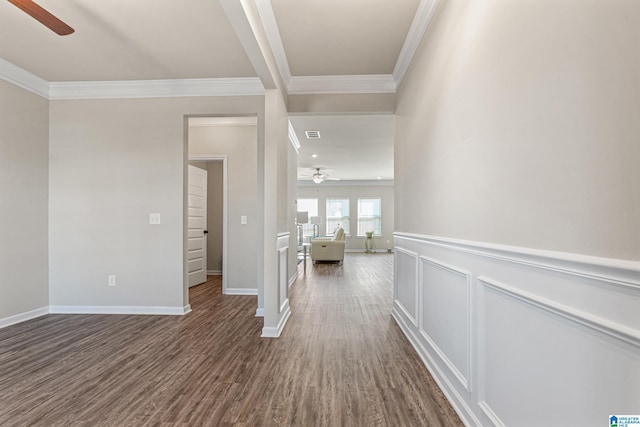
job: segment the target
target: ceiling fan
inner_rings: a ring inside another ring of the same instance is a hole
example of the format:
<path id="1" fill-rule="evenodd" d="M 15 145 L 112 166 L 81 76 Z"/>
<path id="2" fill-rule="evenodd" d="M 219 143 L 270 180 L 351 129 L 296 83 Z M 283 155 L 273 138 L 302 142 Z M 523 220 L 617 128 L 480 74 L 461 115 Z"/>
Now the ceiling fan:
<path id="1" fill-rule="evenodd" d="M 310 177 L 313 181 L 314 183 L 319 184 L 326 180 L 333 180 L 337 181 L 341 179 L 339 178 L 333 178 L 326 174 L 324 174 L 320 172 L 320 168 L 312 168 L 315 172 L 314 171 L 313 175 L 303 176 L 308 178 Z"/>
<path id="2" fill-rule="evenodd" d="M 7 0 L 41 23 L 56 33 L 62 36 L 72 34 L 75 30 L 42 7 L 30 0 Z"/>

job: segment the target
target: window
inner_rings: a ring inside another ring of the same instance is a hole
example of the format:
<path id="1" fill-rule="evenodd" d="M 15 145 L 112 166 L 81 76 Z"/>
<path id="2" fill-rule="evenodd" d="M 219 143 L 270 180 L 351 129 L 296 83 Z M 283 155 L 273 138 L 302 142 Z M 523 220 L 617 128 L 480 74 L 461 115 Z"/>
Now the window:
<path id="1" fill-rule="evenodd" d="M 349 203 L 349 199 L 328 198 L 326 201 L 326 215 L 327 219 L 326 224 L 326 235 L 333 235 L 336 228 L 341 227 L 344 229 L 346 235 L 350 235 L 350 224 Z"/>
<path id="2" fill-rule="evenodd" d="M 308 224 L 302 224 L 303 233 L 303 237 L 314 237 L 314 224 L 311 223 L 311 217 L 318 217 L 318 198 L 301 198 L 297 200 L 297 211 L 308 212 L 309 222 Z"/>
<path id="3" fill-rule="evenodd" d="M 373 231 L 375 236 L 381 236 L 381 199 L 377 198 L 369 198 L 365 199 L 358 199 L 358 209 L 357 232 L 358 236 L 365 236 L 365 232 Z"/>

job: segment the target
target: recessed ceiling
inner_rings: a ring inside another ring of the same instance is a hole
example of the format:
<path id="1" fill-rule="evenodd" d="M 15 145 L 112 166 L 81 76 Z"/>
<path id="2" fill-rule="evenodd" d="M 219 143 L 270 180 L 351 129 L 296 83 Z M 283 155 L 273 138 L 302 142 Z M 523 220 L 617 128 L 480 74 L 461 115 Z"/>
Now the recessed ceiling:
<path id="1" fill-rule="evenodd" d="M 98 1 L 66 0 L 38 0 L 39 4 L 75 29 L 75 33 L 67 36 L 59 36 L 7 1 L 0 1 L 0 57 L 50 82 L 77 81 L 136 80 L 240 77 L 255 77 L 256 73 L 218 1 L 206 0 L 175 1 L 171 0 L 120 0 Z"/>
<path id="2" fill-rule="evenodd" d="M 272 5 L 292 75 L 299 76 L 391 74 L 394 68 L 419 4 L 419 0 L 333 0 L 313 1 L 291 0 L 272 0 Z"/>
<path id="3" fill-rule="evenodd" d="M 97 1 L 69 0 L 39 0 L 38 3 L 75 29 L 75 34 L 60 37 L 9 2 L 0 1 L 0 57 L 50 82 L 235 78 L 258 76 L 235 30 L 246 24 L 230 13 L 231 21 L 218 0 L 191 0 L 184 2 L 169 0 L 119 0 Z M 393 69 L 410 61 L 411 47 L 403 49 L 403 43 L 418 40 L 413 20 L 428 24 L 427 7 L 432 11 L 437 3 L 424 0 L 259 0 L 262 6 L 272 9 L 292 77 L 313 76 L 343 76 L 392 75 L 397 79 Z M 302 147 L 299 156 L 299 175 L 311 175 L 315 167 L 343 181 L 393 179 L 393 115 L 297 115 L 290 118 Z M 319 130 L 322 139 L 307 140 L 304 130 Z"/>
<path id="4" fill-rule="evenodd" d="M 315 168 L 320 168 L 322 172 L 342 181 L 357 180 L 390 180 L 394 179 L 393 166 L 393 132 L 394 116 L 389 114 L 370 115 L 292 115 L 289 119 L 301 144 L 298 157 L 298 179 L 310 180 Z M 322 135 L 322 139 L 307 139 L 304 131 L 310 129 L 319 130 Z M 314 153 L 318 157 L 312 157 Z"/>

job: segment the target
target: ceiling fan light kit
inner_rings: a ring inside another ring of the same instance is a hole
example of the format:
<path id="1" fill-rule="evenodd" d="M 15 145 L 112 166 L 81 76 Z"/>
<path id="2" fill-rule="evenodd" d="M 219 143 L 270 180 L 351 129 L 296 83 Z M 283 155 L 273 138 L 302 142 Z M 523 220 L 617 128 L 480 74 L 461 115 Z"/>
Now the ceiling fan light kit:
<path id="1" fill-rule="evenodd" d="M 317 184 L 319 184 L 325 181 L 326 180 L 331 180 L 338 181 L 341 179 L 339 178 L 333 178 L 326 174 L 324 174 L 320 172 L 320 168 L 318 167 L 319 168 L 314 168 L 315 171 L 311 177 L 313 182 Z"/>
<path id="2" fill-rule="evenodd" d="M 7 0 L 11 3 L 53 31 L 57 34 L 62 36 L 74 33 L 74 29 L 34 2 L 30 0 Z"/>

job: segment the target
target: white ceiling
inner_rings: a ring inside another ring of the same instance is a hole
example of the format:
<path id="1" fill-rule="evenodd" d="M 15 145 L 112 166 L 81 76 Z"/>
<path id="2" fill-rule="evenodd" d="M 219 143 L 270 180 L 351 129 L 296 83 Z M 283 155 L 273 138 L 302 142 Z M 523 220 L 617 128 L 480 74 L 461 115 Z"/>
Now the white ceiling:
<path id="1" fill-rule="evenodd" d="M 107 0 L 97 1 L 75 0 L 38 0 L 39 4 L 75 29 L 75 33 L 62 37 L 57 35 L 7 1 L 0 1 L 0 57 L 47 82 L 105 82 L 133 80 L 202 79 L 261 77 L 260 64 L 244 50 L 246 33 L 235 33 L 246 27 L 246 19 L 236 13 L 243 8 L 234 0 Z M 438 2 L 431 0 L 254 0 L 285 81 L 298 88 L 331 78 L 348 84 L 382 82 L 392 91 L 401 78 Z M 311 166 L 323 166 L 323 171 L 345 180 L 388 179 L 393 178 L 393 117 L 388 115 L 314 116 L 291 116 L 291 121 L 301 143 L 300 158 L 301 174 L 312 173 Z M 313 142 L 307 141 L 303 134 L 306 129 L 321 130 L 322 140 Z M 319 156 L 316 160 L 309 157 L 313 150 Z M 0 79 L 4 65 L 0 60 Z M 47 93 L 41 87 L 36 93 Z M 5 78 L 13 82 L 14 75 Z"/>
<path id="2" fill-rule="evenodd" d="M 325 0 L 321 1 L 281 0 L 271 0 L 273 9 L 292 75 L 299 76 L 389 74 L 393 72 L 397 60 L 418 6 L 420 0 Z"/>
<path id="3" fill-rule="evenodd" d="M 210 0 L 175 1 L 171 0 L 113 0 L 95 1 L 73 0 L 37 0 L 39 4 L 75 29 L 75 34 L 60 37 L 7 1 L 0 1 L 0 57 L 50 82 L 175 79 L 231 77 L 252 77 L 256 74 L 219 2 Z"/>
<path id="4" fill-rule="evenodd" d="M 291 115 L 290 120 L 300 144 L 298 159 L 298 179 L 310 181 L 315 168 L 321 168 L 320 172 L 342 180 L 392 180 L 394 176 L 393 171 L 393 115 L 312 115 L 303 116 Z M 305 130 L 315 130 L 320 132 L 321 139 L 306 139 Z"/>

